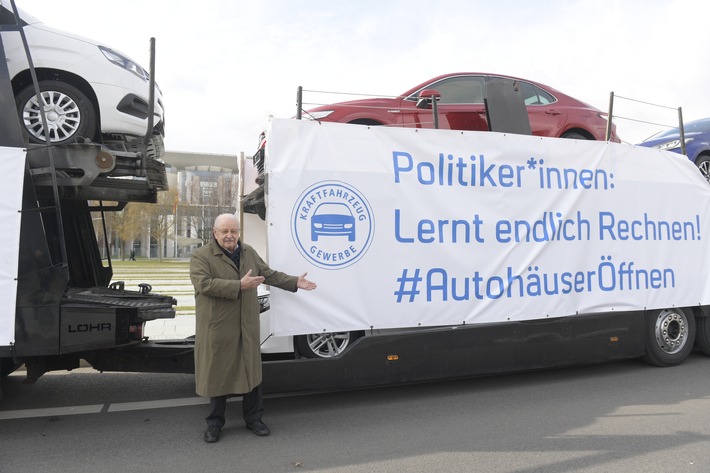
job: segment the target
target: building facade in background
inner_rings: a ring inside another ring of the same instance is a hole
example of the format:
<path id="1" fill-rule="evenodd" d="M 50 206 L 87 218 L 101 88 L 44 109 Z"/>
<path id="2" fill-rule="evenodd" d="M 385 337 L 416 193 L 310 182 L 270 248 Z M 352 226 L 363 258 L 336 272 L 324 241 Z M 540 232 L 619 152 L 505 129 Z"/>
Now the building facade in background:
<path id="1" fill-rule="evenodd" d="M 108 246 L 111 258 L 128 259 L 133 251 L 136 257 L 151 258 L 188 258 L 194 249 L 210 240 L 212 224 L 217 215 L 228 212 L 233 213 L 238 210 L 240 198 L 239 156 L 176 152 L 166 151 L 164 159 L 167 167 L 169 191 L 160 193 L 156 204 L 130 203 L 123 211 L 106 213 Z M 103 239 L 103 228 L 97 223 L 101 220 L 96 218 L 98 238 Z"/>

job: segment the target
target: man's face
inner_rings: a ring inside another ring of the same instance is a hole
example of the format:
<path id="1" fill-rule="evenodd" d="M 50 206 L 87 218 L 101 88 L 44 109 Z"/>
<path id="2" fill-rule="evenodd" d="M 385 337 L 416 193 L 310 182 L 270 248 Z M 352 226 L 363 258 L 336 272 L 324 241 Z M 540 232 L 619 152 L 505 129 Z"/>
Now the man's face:
<path id="1" fill-rule="evenodd" d="M 213 229 L 213 233 L 216 240 L 221 247 L 231 252 L 233 252 L 237 247 L 239 237 L 240 229 L 237 221 L 228 219 L 222 219 L 216 223 Z"/>

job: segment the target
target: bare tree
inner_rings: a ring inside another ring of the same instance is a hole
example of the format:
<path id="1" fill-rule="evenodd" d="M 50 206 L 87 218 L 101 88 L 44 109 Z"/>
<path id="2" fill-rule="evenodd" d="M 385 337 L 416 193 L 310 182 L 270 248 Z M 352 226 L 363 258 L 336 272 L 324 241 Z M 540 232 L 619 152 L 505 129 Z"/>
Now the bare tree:
<path id="1" fill-rule="evenodd" d="M 116 230 L 120 225 L 120 216 L 118 212 L 109 211 L 103 212 L 97 210 L 92 213 L 92 221 L 97 239 L 98 240 L 102 258 L 107 258 L 112 248 L 116 243 Z M 107 206 L 108 207 L 114 206 L 118 203 L 113 202 L 92 201 L 88 203 L 93 207 Z"/>
<path id="2" fill-rule="evenodd" d="M 172 239 L 177 247 L 183 242 L 198 239 L 204 244 L 208 243 L 212 234 L 211 228 L 215 218 L 220 214 L 237 212 L 238 206 L 238 176 L 230 172 L 212 172 L 207 175 L 195 171 L 187 177 L 185 185 L 182 189 L 182 203 L 178 202 L 178 190 L 174 189 L 159 193 L 156 203 L 130 203 L 120 212 L 116 212 L 109 217 L 107 212 L 107 234 L 111 235 L 115 234 L 118 240 L 127 243 L 139 238 L 149 236 L 157 241 L 158 247 L 157 255 L 160 260 L 165 256 L 166 240 Z"/>
<path id="3" fill-rule="evenodd" d="M 165 255 L 165 243 L 169 236 L 174 235 L 175 216 L 177 208 L 177 189 L 171 189 L 158 194 L 157 203 L 153 204 L 139 204 L 141 215 L 141 221 L 147 225 L 143 228 L 149 228 L 151 237 L 155 238 L 158 244 L 157 255 L 160 261 Z"/>
<path id="4" fill-rule="evenodd" d="M 135 203 L 130 203 L 118 214 L 120 223 L 118 227 L 118 237 L 124 242 L 132 242 L 136 239 L 140 238 L 141 234 L 146 227 L 145 219 L 141 207 L 147 204 Z"/>

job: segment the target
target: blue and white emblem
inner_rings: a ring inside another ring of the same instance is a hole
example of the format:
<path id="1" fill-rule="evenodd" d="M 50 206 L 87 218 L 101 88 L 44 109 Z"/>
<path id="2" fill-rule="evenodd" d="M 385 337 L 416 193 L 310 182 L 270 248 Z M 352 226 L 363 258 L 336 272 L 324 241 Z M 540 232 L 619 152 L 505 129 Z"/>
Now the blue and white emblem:
<path id="1" fill-rule="evenodd" d="M 363 195 L 356 189 L 350 185 L 340 181 L 323 181 L 312 186 L 302 193 L 294 205 L 292 216 L 292 234 L 297 247 L 303 256 L 314 265 L 326 269 L 339 269 L 352 265 L 364 255 L 372 242 L 374 231 L 374 221 L 372 209 Z"/>

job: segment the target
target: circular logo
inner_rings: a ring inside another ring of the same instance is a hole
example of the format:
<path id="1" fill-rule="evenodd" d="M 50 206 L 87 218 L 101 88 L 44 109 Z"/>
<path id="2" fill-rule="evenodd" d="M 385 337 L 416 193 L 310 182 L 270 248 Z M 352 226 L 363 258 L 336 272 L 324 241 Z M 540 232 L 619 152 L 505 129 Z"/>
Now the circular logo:
<path id="1" fill-rule="evenodd" d="M 355 263 L 364 255 L 372 242 L 374 231 L 374 221 L 372 209 L 363 195 L 355 188 L 343 182 L 337 181 L 324 181 L 307 188 L 297 200 L 292 213 L 292 235 L 298 249 L 305 258 L 316 266 L 326 269 L 342 269 Z"/>

